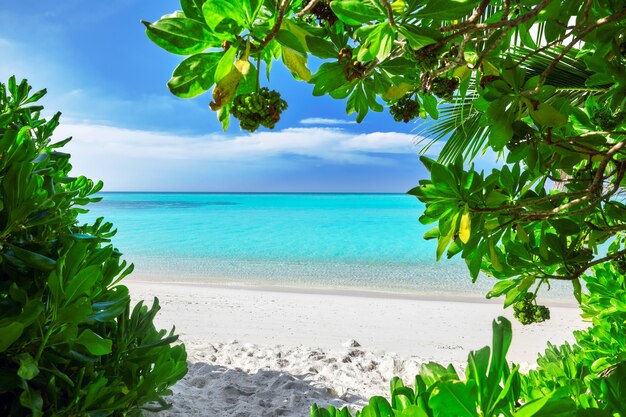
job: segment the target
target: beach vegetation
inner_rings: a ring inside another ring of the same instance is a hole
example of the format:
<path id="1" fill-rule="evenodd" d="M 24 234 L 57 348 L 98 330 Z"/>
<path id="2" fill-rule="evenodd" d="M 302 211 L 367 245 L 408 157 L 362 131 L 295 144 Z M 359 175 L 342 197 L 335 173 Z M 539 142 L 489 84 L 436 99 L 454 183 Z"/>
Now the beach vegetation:
<path id="1" fill-rule="evenodd" d="M 70 139 L 53 141 L 52 136 L 60 121 L 60 112 L 45 120 L 38 101 L 46 94 L 45 90 L 34 92 L 26 80 L 19 82 L 13 77 L 0 86 L 0 415 L 13 417 L 30 416 L 140 416 L 142 408 L 163 409 L 169 407 L 163 398 L 172 392 L 168 389 L 187 372 L 186 353 L 173 331 L 157 330 L 153 321 L 159 309 L 157 298 L 150 307 L 140 302 L 132 306 L 128 290 L 121 282 L 133 269 L 111 241 L 117 231 L 101 217 L 92 224 L 79 224 L 78 215 L 87 211 L 86 205 L 101 200 L 95 195 L 102 187 L 102 183 L 71 174 L 70 155 L 61 150 Z"/>
<path id="2" fill-rule="evenodd" d="M 434 226 L 424 237 L 437 241 L 436 259 L 460 257 L 466 262 L 471 280 L 477 280 L 482 273 L 495 279 L 487 298 L 502 297 L 504 307 L 512 307 L 518 320 L 527 325 L 548 320 L 550 311 L 539 300 L 555 281 L 566 282 L 591 328 L 575 333 L 575 345 L 549 346 L 538 362 L 538 368 L 526 374 L 487 374 L 488 385 L 481 380 L 487 359 L 483 350 L 469 356 L 467 379 L 461 382 L 455 372 L 443 368 L 426 383 L 427 368 L 413 390 L 392 382 L 392 403 L 376 398 L 358 416 L 459 416 L 496 415 L 537 416 L 626 416 L 621 399 L 626 398 L 626 205 L 624 199 L 626 167 L 626 8 L 622 0 L 394 0 L 181 0 L 182 10 L 145 25 L 149 37 L 166 51 L 185 56 L 167 85 L 179 97 L 193 97 L 212 89 L 212 107 L 225 128 L 240 101 L 237 97 L 259 87 L 262 64 L 268 75 L 274 62 L 282 61 L 296 79 L 309 83 L 315 96 L 327 95 L 346 102 L 346 112 L 361 122 L 369 112 L 389 110 L 398 123 L 424 119 L 419 128 L 425 150 L 438 141 L 444 141 L 438 159 L 420 158 L 430 175 L 409 192 L 426 205 L 420 221 Z M 476 159 L 486 154 L 497 157 L 498 166 L 488 171 L 476 167 Z M 350 412 L 313 407 L 312 416 L 346 415 Z M 436 397 L 449 395 L 445 406 Z"/>

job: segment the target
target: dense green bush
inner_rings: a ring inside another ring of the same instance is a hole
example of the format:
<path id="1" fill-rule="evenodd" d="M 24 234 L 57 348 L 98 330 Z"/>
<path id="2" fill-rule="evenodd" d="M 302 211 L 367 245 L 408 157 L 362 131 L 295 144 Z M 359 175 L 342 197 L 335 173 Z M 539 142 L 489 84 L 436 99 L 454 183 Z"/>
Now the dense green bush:
<path id="1" fill-rule="evenodd" d="M 18 83 L 13 76 L 6 85 L 0 83 L 0 416 L 110 416 L 141 415 L 140 408 L 149 404 L 159 409 L 168 406 L 162 398 L 170 392 L 168 388 L 186 373 L 186 353 L 183 345 L 173 345 L 178 336 L 155 328 L 152 320 L 159 309 L 157 298 L 150 308 L 140 303 L 131 309 L 128 289 L 119 282 L 133 270 L 110 242 L 115 232 L 111 224 L 99 219 L 93 224 L 79 225 L 77 216 L 87 210 L 83 206 L 100 199 L 92 196 L 103 187 L 84 177 L 70 177 L 70 155 L 59 151 L 70 139 L 51 144 L 51 137 L 59 122 L 60 112 L 46 121 L 39 115 L 43 107 L 34 104 L 45 94 L 45 90 L 31 94 L 31 88 L 26 81 Z"/>

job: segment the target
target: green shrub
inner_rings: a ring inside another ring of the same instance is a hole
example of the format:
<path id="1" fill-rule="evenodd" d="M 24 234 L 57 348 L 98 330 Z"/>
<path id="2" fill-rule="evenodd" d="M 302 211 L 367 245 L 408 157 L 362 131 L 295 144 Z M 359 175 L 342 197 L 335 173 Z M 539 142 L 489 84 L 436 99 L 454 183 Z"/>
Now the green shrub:
<path id="1" fill-rule="evenodd" d="M 45 90 L 31 94 L 31 88 L 24 79 L 19 85 L 13 76 L 6 85 L 0 83 L 0 416 L 108 416 L 141 415 L 141 407 L 151 404 L 159 409 L 167 406 L 162 397 L 170 393 L 168 388 L 186 374 L 186 353 L 183 345 L 172 346 L 178 336 L 155 328 L 153 320 L 159 308 L 156 297 L 151 309 L 141 303 L 131 308 L 128 289 L 119 282 L 133 270 L 110 242 L 115 230 L 101 218 L 91 225 L 78 225 L 77 215 L 85 212 L 84 206 L 100 199 L 92 196 L 103 187 L 84 177 L 70 177 L 70 155 L 59 151 L 70 139 L 51 144 L 51 137 L 59 122 L 60 112 L 46 120 L 39 115 L 43 107 L 34 104 L 45 94 Z"/>

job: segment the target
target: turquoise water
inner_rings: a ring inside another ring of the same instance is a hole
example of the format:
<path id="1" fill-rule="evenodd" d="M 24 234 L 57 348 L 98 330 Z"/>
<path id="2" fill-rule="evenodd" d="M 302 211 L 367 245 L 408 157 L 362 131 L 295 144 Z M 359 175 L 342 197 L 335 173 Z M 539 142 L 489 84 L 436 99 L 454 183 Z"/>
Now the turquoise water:
<path id="1" fill-rule="evenodd" d="M 422 240 L 422 235 L 430 228 L 417 221 L 424 207 L 418 200 L 408 195 L 382 194 L 185 194 L 163 193 L 102 193 L 103 202 L 91 205 L 91 213 L 82 216 L 81 220 L 90 221 L 101 216 L 114 223 L 119 232 L 113 242 L 135 266 L 136 275 L 179 281 L 191 280 L 263 284 L 361 288 L 388 291 L 409 290 L 423 293 L 484 294 L 493 282 L 482 278 L 473 286 L 461 258 L 435 263 L 435 242 Z"/>

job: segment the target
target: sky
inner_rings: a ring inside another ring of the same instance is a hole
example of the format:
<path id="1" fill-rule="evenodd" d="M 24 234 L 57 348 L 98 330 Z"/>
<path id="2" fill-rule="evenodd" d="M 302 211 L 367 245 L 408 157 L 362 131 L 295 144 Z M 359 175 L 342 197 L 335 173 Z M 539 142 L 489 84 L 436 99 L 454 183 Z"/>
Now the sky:
<path id="1" fill-rule="evenodd" d="M 312 96 L 312 85 L 294 80 L 281 64 L 274 66 L 268 86 L 282 93 L 289 104 L 275 130 L 261 129 L 252 134 L 240 130 L 235 119 L 225 133 L 207 104 L 211 101 L 210 92 L 193 99 L 179 99 L 168 91 L 166 85 L 174 68 L 184 57 L 172 55 L 153 44 L 146 36 L 141 20 L 153 21 L 180 8 L 178 0 L 110 0 L 106 2 L 78 0 L 38 0 L 34 2 L 3 0 L 0 9 L 0 80 L 4 81 L 11 75 L 28 79 L 35 89 L 48 88 L 48 94 L 43 101 L 48 115 L 60 110 L 63 114 L 56 136 L 60 139 L 73 136 L 66 150 L 72 154 L 73 174 L 105 181 L 105 191 L 288 192 L 406 192 L 427 175 L 420 162 L 415 123 L 396 123 L 388 113 L 370 113 L 362 123 L 356 124 L 354 115 L 346 115 L 344 101 Z M 433 157 L 440 147 L 435 145 L 428 153 Z"/>

